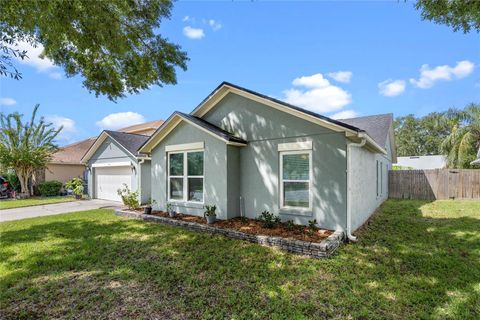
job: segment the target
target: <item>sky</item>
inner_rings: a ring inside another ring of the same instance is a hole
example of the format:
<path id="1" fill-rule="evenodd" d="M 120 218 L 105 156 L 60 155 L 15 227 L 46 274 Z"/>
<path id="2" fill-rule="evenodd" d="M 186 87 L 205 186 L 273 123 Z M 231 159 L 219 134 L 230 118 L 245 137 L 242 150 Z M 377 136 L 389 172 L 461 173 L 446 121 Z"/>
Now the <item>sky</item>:
<path id="1" fill-rule="evenodd" d="M 29 116 L 35 104 L 40 104 L 39 113 L 55 125 L 63 125 L 64 129 L 58 139 L 58 144 L 63 145 L 96 135 L 104 129 L 113 130 L 140 122 L 168 118 L 173 111 L 190 112 L 224 80 L 336 119 L 392 112 L 396 117 L 412 113 L 419 116 L 453 107 L 461 108 L 472 102 L 480 102 L 480 34 L 455 32 L 450 27 L 421 20 L 420 12 L 414 9 L 413 4 L 401 1 L 381 2 L 179 2 L 174 3 L 171 19 L 162 22 L 160 33 L 171 41 L 180 44 L 190 58 L 187 71 L 177 70 L 178 85 L 157 86 L 114 102 L 102 96 L 97 97 L 82 86 L 82 77 L 65 78 L 62 68 L 54 66 L 52 62 L 38 57 L 42 47 L 28 48 L 30 60 L 15 63 L 24 78 L 20 80 L 0 77 L 0 112 L 9 113 L 16 111 Z"/>

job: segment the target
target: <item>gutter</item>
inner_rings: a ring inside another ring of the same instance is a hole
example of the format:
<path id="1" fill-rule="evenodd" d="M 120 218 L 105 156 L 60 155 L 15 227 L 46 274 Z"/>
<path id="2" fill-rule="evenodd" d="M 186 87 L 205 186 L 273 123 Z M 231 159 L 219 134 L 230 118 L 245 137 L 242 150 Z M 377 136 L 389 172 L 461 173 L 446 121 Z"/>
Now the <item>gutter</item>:
<path id="1" fill-rule="evenodd" d="M 347 230 L 346 235 L 349 240 L 355 242 L 358 238 L 352 235 L 351 218 L 352 214 L 351 209 L 351 201 L 352 196 L 351 183 L 352 178 L 351 177 L 351 163 L 352 159 L 351 154 L 351 148 L 355 147 L 359 148 L 363 147 L 366 143 L 368 138 L 364 133 L 358 133 L 358 137 L 362 139 L 359 143 L 354 143 L 352 142 L 347 144 L 347 226 Z"/>

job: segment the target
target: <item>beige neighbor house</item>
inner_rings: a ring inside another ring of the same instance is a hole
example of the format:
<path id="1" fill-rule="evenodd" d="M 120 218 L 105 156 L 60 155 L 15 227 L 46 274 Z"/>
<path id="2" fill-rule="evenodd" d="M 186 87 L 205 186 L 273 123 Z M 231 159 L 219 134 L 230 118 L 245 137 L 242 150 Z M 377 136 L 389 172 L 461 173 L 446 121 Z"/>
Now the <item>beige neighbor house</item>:
<path id="1" fill-rule="evenodd" d="M 84 178 L 85 164 L 81 163 L 81 159 L 94 143 L 98 137 L 92 137 L 63 147 L 52 155 L 52 160 L 48 164 L 46 169 L 37 172 L 36 177 L 36 182 L 49 181 L 56 180 L 65 183 L 75 177 Z M 138 134 L 150 136 L 163 123 L 162 119 L 134 125 L 117 130 L 119 132 Z"/>

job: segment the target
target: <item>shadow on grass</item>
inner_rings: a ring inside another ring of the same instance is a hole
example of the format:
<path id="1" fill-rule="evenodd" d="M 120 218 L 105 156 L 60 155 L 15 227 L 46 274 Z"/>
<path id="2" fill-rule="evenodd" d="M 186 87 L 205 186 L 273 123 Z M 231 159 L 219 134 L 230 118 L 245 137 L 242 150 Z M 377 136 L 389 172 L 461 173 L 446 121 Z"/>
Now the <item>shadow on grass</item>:
<path id="1" fill-rule="evenodd" d="M 389 201 L 382 206 L 381 211 L 361 232 L 359 243 L 342 247 L 338 255 L 328 260 L 315 260 L 285 253 L 245 242 L 191 232 L 180 229 L 114 217 L 109 211 L 93 211 L 82 216 L 78 214 L 48 220 L 44 223 L 2 230 L 0 251 L 1 265 L 0 301 L 2 313 L 6 318 L 135 317 L 171 319 L 176 318 L 345 318 L 474 318 L 480 315 L 480 219 L 465 216 L 448 219 L 422 216 L 422 208 L 429 203 L 410 201 Z"/>

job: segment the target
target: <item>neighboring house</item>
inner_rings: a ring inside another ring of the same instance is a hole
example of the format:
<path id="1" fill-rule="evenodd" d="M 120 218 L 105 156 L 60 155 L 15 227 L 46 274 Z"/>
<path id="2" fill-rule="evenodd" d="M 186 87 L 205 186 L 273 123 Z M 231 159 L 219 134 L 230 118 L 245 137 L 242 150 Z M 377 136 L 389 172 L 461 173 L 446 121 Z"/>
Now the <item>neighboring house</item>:
<path id="1" fill-rule="evenodd" d="M 36 174 L 37 177 L 36 182 L 56 180 L 65 183 L 75 177 L 79 177 L 85 179 L 85 164 L 81 162 L 81 159 L 96 140 L 96 137 L 92 137 L 60 148 L 59 150 L 52 155 L 52 159 L 44 170 L 39 170 Z M 150 136 L 163 122 L 162 120 L 156 120 L 119 129 L 117 131 L 121 132 L 141 134 Z"/>
<path id="2" fill-rule="evenodd" d="M 477 153 L 477 159 L 471 162 L 471 165 L 480 165 L 480 147 Z"/>
<path id="3" fill-rule="evenodd" d="M 107 200 L 121 201 L 121 197 L 117 194 L 117 190 L 125 184 L 130 190 L 139 192 L 139 200 L 143 203 L 147 202 L 150 197 L 150 188 L 151 184 L 150 179 L 151 174 L 150 169 L 150 158 L 142 156 L 137 156 L 137 151 L 142 144 L 148 140 L 149 136 L 136 134 L 113 131 L 103 131 L 85 154 L 81 160 L 86 164 L 88 180 L 88 193 L 91 198 L 95 198 Z"/>
<path id="4" fill-rule="evenodd" d="M 235 85 L 224 82 L 218 87 L 190 114 L 175 112 L 151 137 L 138 151 L 151 156 L 152 170 L 151 184 L 152 198 L 157 202 L 156 209 L 166 210 L 166 203 L 171 203 L 174 209 L 180 212 L 202 216 L 205 204 L 216 205 L 218 218 L 225 219 L 241 216 L 256 218 L 264 209 L 277 214 L 283 219 L 305 224 L 316 218 L 319 226 L 333 230 L 342 229 L 348 234 L 362 225 L 374 211 L 388 196 L 388 171 L 395 160 L 393 126 L 393 118 L 391 114 L 337 121 Z"/>
<path id="5" fill-rule="evenodd" d="M 420 170 L 435 169 L 441 169 L 446 167 L 446 157 L 442 155 L 431 155 L 427 156 L 420 156 L 398 157 L 395 165 L 400 166 L 400 169 L 404 168 L 407 169 L 416 169 Z"/>

